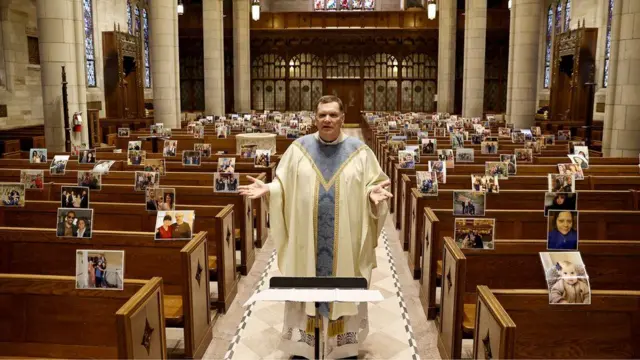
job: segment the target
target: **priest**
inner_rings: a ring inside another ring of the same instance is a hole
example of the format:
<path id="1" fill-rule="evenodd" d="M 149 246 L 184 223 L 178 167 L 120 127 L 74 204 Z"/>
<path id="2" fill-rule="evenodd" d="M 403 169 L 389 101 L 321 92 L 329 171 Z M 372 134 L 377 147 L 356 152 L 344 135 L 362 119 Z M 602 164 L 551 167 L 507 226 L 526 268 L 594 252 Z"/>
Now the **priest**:
<path id="1" fill-rule="evenodd" d="M 240 193 L 254 199 L 264 196 L 268 197 L 271 234 L 277 250 L 279 271 L 285 276 L 298 277 L 332 276 L 339 277 L 363 277 L 370 281 L 372 271 L 376 266 L 375 248 L 388 212 L 388 200 L 392 195 L 386 188 L 390 183 L 370 148 L 357 138 L 347 136 L 341 130 L 345 116 L 343 103 L 338 97 L 329 95 L 320 98 L 316 107 L 316 133 L 299 138 L 288 148 L 279 161 L 274 180 L 267 184 L 250 177 L 252 184 L 239 187 Z M 363 342 L 368 332 L 367 303 L 323 303 L 319 309 L 326 357 L 337 359 L 346 358 L 357 358 L 359 344 Z M 295 359 L 314 358 L 315 305 L 311 303 L 287 303 L 280 349 Z"/>

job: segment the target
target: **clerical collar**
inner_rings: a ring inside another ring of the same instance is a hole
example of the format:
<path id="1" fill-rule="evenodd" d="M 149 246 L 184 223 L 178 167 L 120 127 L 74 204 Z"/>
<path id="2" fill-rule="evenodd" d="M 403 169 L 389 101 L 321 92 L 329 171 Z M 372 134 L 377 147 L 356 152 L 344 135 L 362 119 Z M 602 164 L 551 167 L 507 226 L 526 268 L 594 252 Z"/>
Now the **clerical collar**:
<path id="1" fill-rule="evenodd" d="M 314 134 L 316 139 L 321 143 L 325 145 L 336 145 L 342 142 L 346 137 L 346 135 L 345 134 L 341 132 L 337 139 L 333 141 L 329 142 L 325 141 L 320 137 L 318 132 L 317 132 Z"/>

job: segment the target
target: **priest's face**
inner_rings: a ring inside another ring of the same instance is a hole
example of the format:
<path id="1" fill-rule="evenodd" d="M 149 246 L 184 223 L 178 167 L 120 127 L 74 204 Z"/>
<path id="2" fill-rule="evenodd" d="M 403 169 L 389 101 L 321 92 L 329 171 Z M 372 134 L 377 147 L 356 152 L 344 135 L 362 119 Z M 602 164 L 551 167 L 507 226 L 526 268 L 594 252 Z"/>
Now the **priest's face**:
<path id="1" fill-rule="evenodd" d="M 334 141 L 339 137 L 344 119 L 344 114 L 340 109 L 338 102 L 332 102 L 318 105 L 316 116 L 316 126 L 319 132 L 320 137 L 325 141 Z"/>

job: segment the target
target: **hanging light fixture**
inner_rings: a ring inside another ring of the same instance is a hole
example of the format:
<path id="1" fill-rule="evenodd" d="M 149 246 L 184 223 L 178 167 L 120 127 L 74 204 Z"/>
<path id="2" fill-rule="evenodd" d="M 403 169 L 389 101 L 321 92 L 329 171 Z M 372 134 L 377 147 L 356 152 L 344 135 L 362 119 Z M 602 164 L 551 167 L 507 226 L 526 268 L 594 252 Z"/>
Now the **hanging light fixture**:
<path id="1" fill-rule="evenodd" d="M 512 0 L 508 0 L 508 9 L 511 10 L 512 6 Z"/>
<path id="2" fill-rule="evenodd" d="M 433 20 L 436 18 L 436 14 L 437 10 L 436 0 L 427 0 L 427 15 L 429 20 Z"/>
<path id="3" fill-rule="evenodd" d="M 260 19 L 260 13 L 261 11 L 260 4 L 259 0 L 252 0 L 251 11 L 252 20 L 257 21 Z"/>
<path id="4" fill-rule="evenodd" d="M 183 15 L 184 13 L 184 6 L 182 0 L 178 0 L 177 11 L 178 15 Z"/>

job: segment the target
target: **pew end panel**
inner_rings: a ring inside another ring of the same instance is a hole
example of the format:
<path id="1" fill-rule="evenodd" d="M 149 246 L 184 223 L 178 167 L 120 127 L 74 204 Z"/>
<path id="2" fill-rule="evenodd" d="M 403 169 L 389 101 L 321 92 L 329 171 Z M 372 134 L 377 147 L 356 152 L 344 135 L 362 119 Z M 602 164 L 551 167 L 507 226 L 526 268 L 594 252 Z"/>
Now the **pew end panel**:
<path id="1" fill-rule="evenodd" d="M 459 359 L 461 356 L 461 350 L 462 328 L 455 325 L 462 321 L 463 313 L 463 308 L 462 303 L 464 299 L 460 296 L 466 273 L 466 259 L 464 255 L 457 245 L 452 239 L 448 237 L 444 239 L 443 260 L 443 274 L 440 306 L 441 306 L 437 345 L 440 354 L 443 359 Z"/>
<path id="2" fill-rule="evenodd" d="M 220 234 L 216 240 L 216 255 L 218 290 L 218 299 L 212 299 L 213 303 L 218 310 L 224 313 L 229 309 L 237 293 L 237 288 L 239 279 L 237 275 L 236 250 L 234 237 L 235 229 L 233 206 L 229 205 L 217 215 L 216 228 L 216 234 Z"/>
<path id="3" fill-rule="evenodd" d="M 516 332 L 516 325 L 505 310 L 500 304 L 489 288 L 485 286 L 478 286 L 477 291 L 476 319 L 474 335 L 473 354 L 473 359 L 490 359 L 495 358 L 504 359 L 513 358 L 514 354 L 514 344 Z"/>
<path id="4" fill-rule="evenodd" d="M 433 241 L 433 229 L 438 226 L 438 218 L 429 207 L 423 209 L 423 218 L 424 226 L 419 238 L 423 239 L 422 270 L 420 281 L 420 290 L 419 295 L 422 306 L 428 320 L 432 320 L 436 318 L 437 311 L 436 300 L 436 288 L 437 276 L 438 254 L 434 254 Z"/>
<path id="5" fill-rule="evenodd" d="M 162 278 L 154 277 L 116 312 L 118 334 L 125 334 L 118 337 L 118 357 L 130 359 L 167 359 L 166 334 L 164 320 Z"/>
<path id="6" fill-rule="evenodd" d="M 208 277 L 209 272 L 208 265 L 207 232 L 201 232 L 180 250 L 183 276 L 186 282 L 182 287 L 183 295 L 184 323 L 185 356 L 188 358 L 201 359 L 212 339 L 212 323 L 210 305 L 210 285 Z"/>

